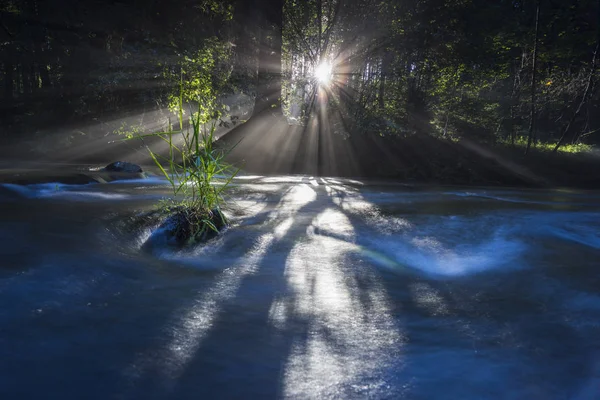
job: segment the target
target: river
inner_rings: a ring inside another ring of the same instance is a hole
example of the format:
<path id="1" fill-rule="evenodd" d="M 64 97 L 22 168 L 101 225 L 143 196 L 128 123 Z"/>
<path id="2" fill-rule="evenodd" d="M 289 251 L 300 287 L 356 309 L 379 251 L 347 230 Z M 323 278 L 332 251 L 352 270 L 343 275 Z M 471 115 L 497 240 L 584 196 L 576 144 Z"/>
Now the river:
<path id="1" fill-rule="evenodd" d="M 243 176 L 234 181 L 226 212 L 233 226 L 206 245 L 180 251 L 156 248 L 151 252 L 142 249 L 152 227 L 137 227 L 135 215 L 153 209 L 159 199 L 169 194 L 168 182 L 157 178 L 75 186 L 56 184 L 0 185 L 0 399 L 308 398 L 313 399 L 600 399 L 600 192 L 413 186 L 305 176 Z"/>

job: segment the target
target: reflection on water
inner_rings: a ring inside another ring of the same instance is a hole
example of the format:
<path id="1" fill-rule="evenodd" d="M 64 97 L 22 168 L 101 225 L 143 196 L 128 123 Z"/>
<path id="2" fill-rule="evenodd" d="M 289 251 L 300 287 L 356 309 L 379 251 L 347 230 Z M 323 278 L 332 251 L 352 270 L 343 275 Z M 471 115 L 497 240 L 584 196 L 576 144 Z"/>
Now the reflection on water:
<path id="1" fill-rule="evenodd" d="M 140 250 L 151 229 L 132 225 L 130 216 L 153 207 L 157 198 L 168 194 L 168 185 L 159 179 L 78 186 L 44 185 L 25 186 L 3 185 L 0 189 L 0 250 L 3 255 L 0 286 L 0 312 L 0 398 L 42 398 L 50 392 L 58 398 L 339 398 L 590 399 L 598 397 L 600 333 L 599 251 L 600 195 L 590 192 L 529 191 L 415 188 L 304 176 L 276 177 L 245 176 L 235 181 L 227 212 L 235 223 L 226 233 L 202 247 L 148 254 Z"/>

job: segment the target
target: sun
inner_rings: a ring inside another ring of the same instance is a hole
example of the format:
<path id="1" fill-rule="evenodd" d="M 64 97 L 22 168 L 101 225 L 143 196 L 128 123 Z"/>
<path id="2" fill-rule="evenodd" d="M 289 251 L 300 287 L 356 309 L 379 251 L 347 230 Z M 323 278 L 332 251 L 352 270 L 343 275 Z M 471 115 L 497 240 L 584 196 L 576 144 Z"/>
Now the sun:
<path id="1" fill-rule="evenodd" d="M 314 76 L 318 82 L 324 85 L 328 84 L 331 80 L 332 76 L 332 68 L 331 64 L 327 62 L 323 62 L 315 69 Z"/>

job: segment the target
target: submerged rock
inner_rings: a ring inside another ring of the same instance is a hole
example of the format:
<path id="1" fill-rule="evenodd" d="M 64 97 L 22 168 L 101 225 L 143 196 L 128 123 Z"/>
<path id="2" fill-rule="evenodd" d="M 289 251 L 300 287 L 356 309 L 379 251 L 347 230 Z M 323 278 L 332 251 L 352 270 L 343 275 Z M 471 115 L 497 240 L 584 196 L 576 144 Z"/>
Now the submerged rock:
<path id="1" fill-rule="evenodd" d="M 106 166 L 104 170 L 112 172 L 136 173 L 142 173 L 143 171 L 141 167 L 135 164 L 127 162 L 121 161 L 116 161 Z"/>
<path id="2" fill-rule="evenodd" d="M 227 225 L 227 221 L 221 212 L 217 209 L 213 210 L 207 215 L 199 215 L 194 212 L 184 208 L 178 208 L 161 223 L 144 244 L 142 248 L 150 250 L 163 247 L 170 247 L 181 248 L 191 244 L 199 243 L 203 243 L 217 236 Z M 210 221 L 213 227 L 206 223 L 206 220 Z"/>
<path id="3" fill-rule="evenodd" d="M 116 180 L 138 179 L 147 177 L 145 173 L 139 165 L 127 162 L 121 161 L 117 161 L 108 165 L 103 169 L 98 172 L 99 177 L 108 182 Z"/>

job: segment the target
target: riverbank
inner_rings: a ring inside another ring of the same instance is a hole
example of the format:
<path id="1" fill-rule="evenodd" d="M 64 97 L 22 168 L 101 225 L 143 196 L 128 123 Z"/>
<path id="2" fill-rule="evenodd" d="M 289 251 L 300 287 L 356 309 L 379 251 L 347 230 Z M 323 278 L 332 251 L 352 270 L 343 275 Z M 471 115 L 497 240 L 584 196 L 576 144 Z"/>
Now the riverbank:
<path id="1" fill-rule="evenodd" d="M 387 165 L 388 169 L 379 167 L 373 175 L 410 182 L 468 185 L 538 187 L 567 187 L 587 189 L 600 189 L 600 154 L 592 152 L 579 152 L 575 153 L 561 152 L 555 153 L 539 148 L 532 148 L 526 156 L 522 147 L 503 144 L 490 144 L 480 143 L 466 139 L 455 141 L 440 139 L 429 136 L 414 136 L 406 138 L 377 139 L 379 149 L 385 149 L 386 159 L 380 164 Z M 364 176 L 373 177 L 368 167 Z M 408 160 L 402 165 L 397 165 L 403 160 Z M 397 160 L 391 158 L 395 153 Z"/>
<path id="2" fill-rule="evenodd" d="M 339 134 L 317 134 L 301 127 L 290 127 L 273 119 L 268 122 L 258 120 L 252 127 L 249 122 L 231 131 L 220 141 L 223 148 L 235 146 L 228 160 L 250 172 L 261 174 L 306 174 L 320 176 L 336 176 L 369 179 L 383 179 L 409 183 L 453 185 L 499 186 L 522 187 L 569 187 L 587 189 L 600 189 L 600 156 L 591 152 L 567 153 L 563 152 L 553 153 L 540 148 L 532 148 L 527 156 L 523 148 L 502 144 L 491 145 L 466 139 L 454 140 L 435 137 L 424 133 L 401 137 L 397 136 L 355 135 L 346 137 Z"/>
<path id="3" fill-rule="evenodd" d="M 292 174 L 356 178 L 370 180 L 387 180 L 410 184 L 420 184 L 546 188 L 561 187 L 588 189 L 600 189 L 600 153 L 588 152 L 569 153 L 565 152 L 553 153 L 542 148 L 533 148 L 526 157 L 523 148 L 502 144 L 487 144 L 465 139 L 456 141 L 420 134 L 403 137 L 384 137 L 373 135 L 356 135 L 347 137 L 334 133 L 319 136 L 308 133 L 301 127 L 290 127 L 285 121 L 272 120 L 268 123 L 259 120 L 255 125 L 250 121 L 226 134 L 218 143 L 224 150 L 236 145 L 227 160 L 248 173 L 264 175 L 287 175 Z M 121 142 L 115 134 L 66 146 L 60 151 L 32 152 L 23 144 L 3 147 L 0 151 L 2 158 L 1 168 L 8 172 L 4 177 L 3 182 L 10 181 L 11 169 L 38 169 L 42 175 L 45 169 L 53 170 L 61 163 L 65 167 L 87 165 L 105 165 L 118 159 L 144 165 L 154 165 L 143 145 L 134 141 Z M 148 140 L 144 143 L 153 147 L 161 143 Z"/>

